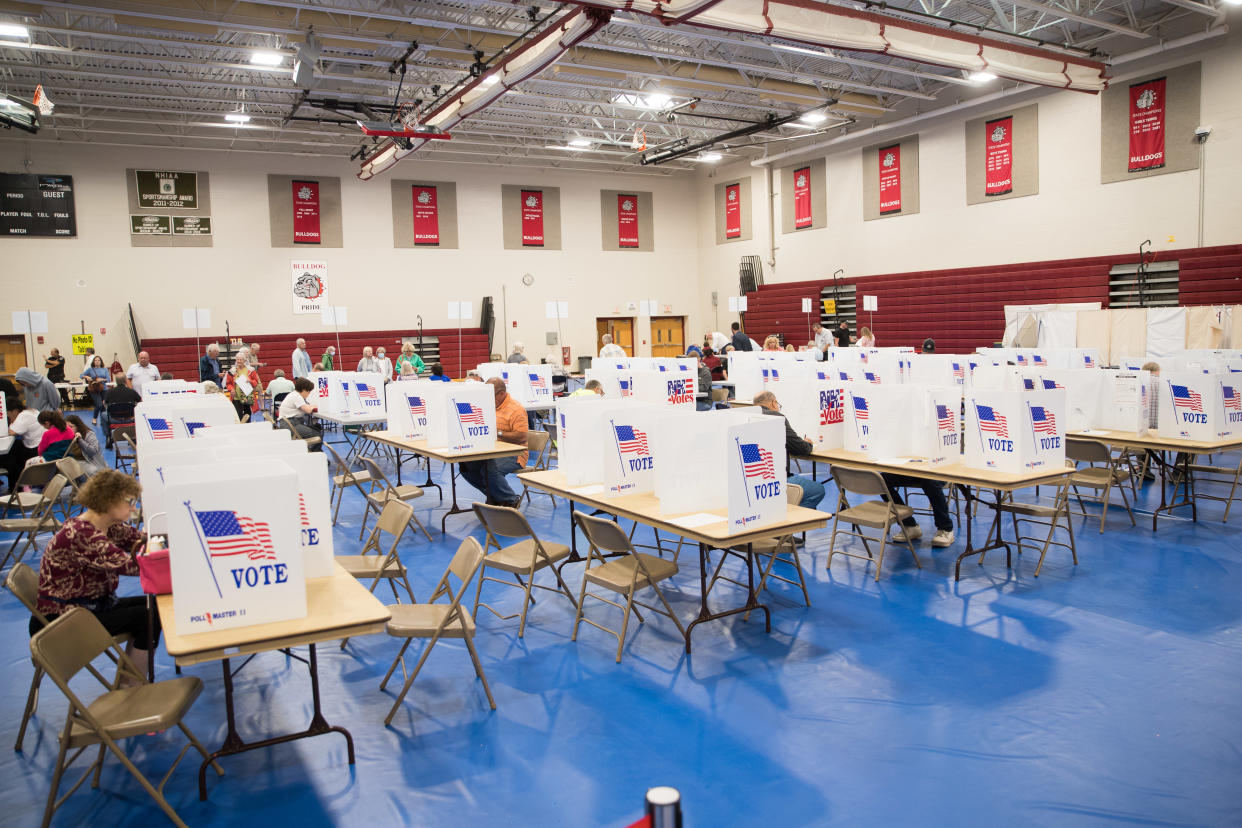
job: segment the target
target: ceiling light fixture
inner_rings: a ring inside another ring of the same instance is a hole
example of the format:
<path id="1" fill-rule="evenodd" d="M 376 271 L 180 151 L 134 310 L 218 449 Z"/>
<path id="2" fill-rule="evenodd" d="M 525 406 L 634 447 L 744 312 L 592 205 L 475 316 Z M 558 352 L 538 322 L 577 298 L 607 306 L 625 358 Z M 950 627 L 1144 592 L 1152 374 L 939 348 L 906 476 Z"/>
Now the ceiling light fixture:
<path id="1" fill-rule="evenodd" d="M 224 115 L 224 120 L 232 123 L 241 124 L 247 123 L 252 119 L 249 115 L 243 112 L 231 112 Z"/>
<path id="2" fill-rule="evenodd" d="M 29 38 L 29 31 L 26 27 L 14 24 L 0 24 L 0 37 L 19 38 Z"/>
<path id="3" fill-rule="evenodd" d="M 665 93 L 659 92 L 654 92 L 647 95 L 645 99 L 646 107 L 652 109 L 663 109 L 671 100 L 671 96 Z"/>
<path id="4" fill-rule="evenodd" d="M 722 154 L 718 152 L 705 152 L 693 160 L 709 163 L 714 163 L 720 161 L 722 158 Z"/>
<path id="5" fill-rule="evenodd" d="M 772 43 L 772 47 L 779 50 L 794 53 L 823 58 L 828 56 L 824 50 L 797 46 L 787 45 L 779 43 Z"/>
<path id="6" fill-rule="evenodd" d="M 821 111 L 814 111 L 803 114 L 799 119 L 803 123 L 810 125 L 817 125 L 822 123 L 828 119 L 828 115 Z"/>
<path id="7" fill-rule="evenodd" d="M 499 82 L 499 75 L 490 75 L 482 79 L 481 84 L 484 86 L 492 86 Z"/>
<path id="8" fill-rule="evenodd" d="M 569 141 L 568 142 L 568 146 L 574 148 L 583 148 L 590 147 L 593 143 L 590 139 L 581 137 L 576 137 Z"/>
<path id="9" fill-rule="evenodd" d="M 274 67 L 279 66 L 283 63 L 284 55 L 276 52 L 261 51 L 252 53 L 250 57 L 250 63 L 254 65 Z"/>
<path id="10" fill-rule="evenodd" d="M 968 79 L 975 83 L 980 84 L 998 79 L 995 74 L 985 71 L 977 71 L 971 73 Z"/>

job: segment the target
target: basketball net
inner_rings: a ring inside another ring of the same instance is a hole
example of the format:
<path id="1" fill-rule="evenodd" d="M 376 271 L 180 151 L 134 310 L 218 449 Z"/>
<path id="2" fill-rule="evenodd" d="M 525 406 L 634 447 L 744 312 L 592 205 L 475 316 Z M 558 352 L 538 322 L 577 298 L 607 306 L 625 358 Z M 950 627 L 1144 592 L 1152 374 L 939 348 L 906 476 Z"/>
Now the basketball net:
<path id="1" fill-rule="evenodd" d="M 647 148 L 645 129 L 637 126 L 632 136 L 631 147 L 632 149 L 641 151 Z"/>
<path id="2" fill-rule="evenodd" d="M 36 87 L 32 102 L 39 110 L 44 115 L 51 115 L 54 109 L 54 105 L 44 92 L 41 84 Z"/>

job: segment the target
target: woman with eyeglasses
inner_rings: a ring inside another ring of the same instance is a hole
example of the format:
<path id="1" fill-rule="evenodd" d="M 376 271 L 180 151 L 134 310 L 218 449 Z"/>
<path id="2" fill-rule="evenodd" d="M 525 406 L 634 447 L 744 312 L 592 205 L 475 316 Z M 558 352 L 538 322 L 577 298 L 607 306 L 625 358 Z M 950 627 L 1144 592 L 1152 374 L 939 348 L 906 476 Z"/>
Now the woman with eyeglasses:
<path id="1" fill-rule="evenodd" d="M 138 575 L 136 556 L 144 550 L 146 536 L 130 523 L 141 493 L 139 482 L 120 471 L 104 470 L 93 476 L 81 489 L 77 497 L 86 509 L 82 514 L 65 521 L 44 552 L 40 563 L 37 610 L 50 621 L 74 606 L 82 606 L 94 613 L 111 635 L 127 633 L 132 637 L 125 650 L 136 666 L 145 676 L 149 663 L 147 644 L 148 618 L 144 596 L 119 598 L 116 594 L 119 575 Z M 153 642 L 158 644 L 160 633 L 159 618 L 156 614 L 152 628 Z M 43 625 L 32 615 L 29 627 L 32 635 Z"/>

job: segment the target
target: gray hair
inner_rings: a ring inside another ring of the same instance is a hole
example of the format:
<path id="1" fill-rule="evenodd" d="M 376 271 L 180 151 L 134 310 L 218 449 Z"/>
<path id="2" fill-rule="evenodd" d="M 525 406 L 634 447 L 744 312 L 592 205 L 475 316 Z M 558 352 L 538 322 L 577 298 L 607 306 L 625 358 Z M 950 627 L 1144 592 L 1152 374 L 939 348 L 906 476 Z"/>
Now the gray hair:
<path id="1" fill-rule="evenodd" d="M 754 396 L 752 403 L 755 405 L 765 406 L 766 404 L 776 402 L 776 397 L 774 393 L 770 391 L 762 391 Z"/>

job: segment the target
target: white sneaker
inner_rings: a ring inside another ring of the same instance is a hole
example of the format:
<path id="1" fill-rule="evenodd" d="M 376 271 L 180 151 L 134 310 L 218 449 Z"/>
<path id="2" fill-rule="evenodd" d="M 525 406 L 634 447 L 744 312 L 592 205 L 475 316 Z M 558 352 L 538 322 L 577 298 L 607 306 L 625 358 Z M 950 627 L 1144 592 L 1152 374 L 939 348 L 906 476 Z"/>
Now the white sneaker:
<path id="1" fill-rule="evenodd" d="M 901 530 L 891 538 L 893 542 L 901 543 L 916 540 L 922 537 L 922 529 L 916 525 L 907 527 L 903 526 Z"/>
<path id="2" fill-rule="evenodd" d="M 955 539 L 955 533 L 951 530 L 937 530 L 930 543 L 934 547 L 947 547 L 952 545 Z"/>

